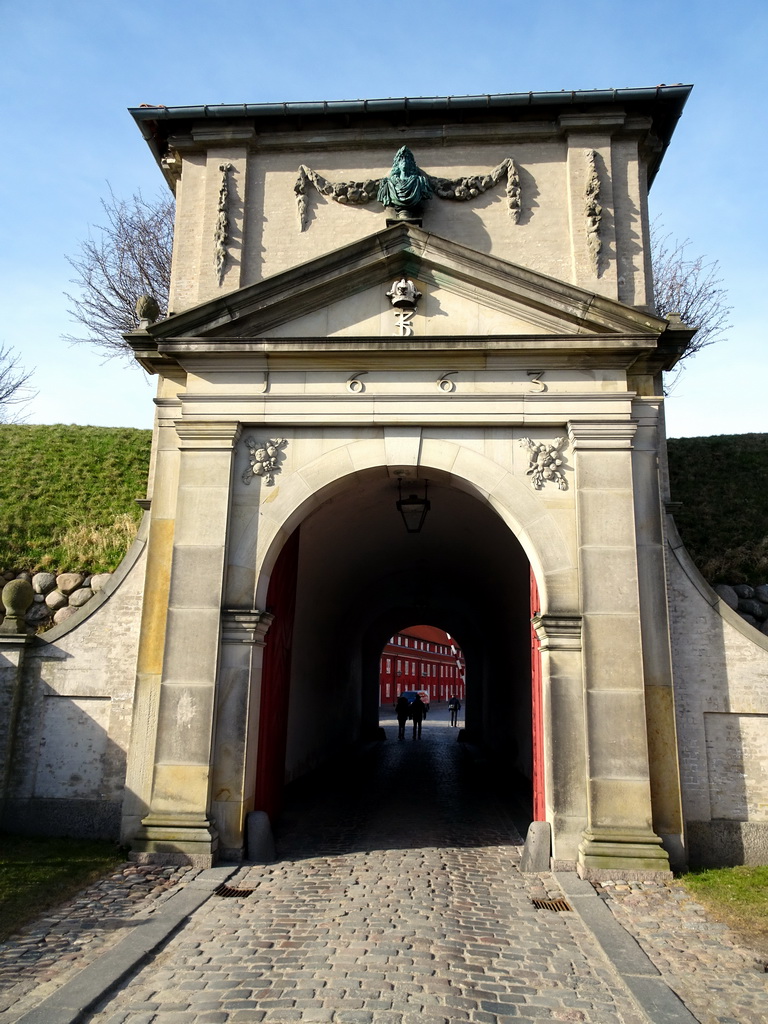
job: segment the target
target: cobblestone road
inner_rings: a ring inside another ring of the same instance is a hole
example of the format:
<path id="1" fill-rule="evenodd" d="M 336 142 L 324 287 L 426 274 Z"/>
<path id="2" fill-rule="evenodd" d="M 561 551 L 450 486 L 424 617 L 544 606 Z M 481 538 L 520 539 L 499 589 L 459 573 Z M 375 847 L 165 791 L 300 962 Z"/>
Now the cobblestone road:
<path id="1" fill-rule="evenodd" d="M 528 885 L 518 871 L 521 840 L 510 815 L 489 794 L 484 780 L 440 712 L 427 718 L 421 740 L 396 741 L 394 728 L 354 771 L 333 776 L 295 796 L 279 836 L 279 864 L 242 870 L 229 885 L 255 890 L 246 898 L 213 898 L 194 915 L 193 921 L 139 977 L 105 1005 L 94 1020 L 140 1024 L 222 1024 L 226 1022 L 333 1022 L 337 1024 L 409 1024 L 451 1021 L 583 1021 L 592 1024 L 640 1024 L 646 1019 L 635 1011 L 592 938 L 575 915 L 535 910 Z"/>
<path id="2" fill-rule="evenodd" d="M 726 926 L 713 921 L 681 884 L 624 883 L 618 882 L 597 887 L 616 918 L 638 942 L 669 985 L 702 1024 L 766 1024 L 768 1020 L 768 976 L 765 957 L 743 947 Z"/>
<path id="3" fill-rule="evenodd" d="M 278 835 L 279 861 L 272 865 L 240 868 L 228 886 L 253 891 L 248 895 L 209 898 L 153 960 L 86 1018 L 93 1024 L 231 1024 L 309 1022 L 340 1024 L 403 1024 L 580 1021 L 589 1024 L 648 1024 L 649 1017 L 640 1010 L 593 935 L 577 914 L 534 909 L 532 896 L 561 895 L 552 875 L 522 876 L 518 869 L 521 847 L 514 811 L 492 793 L 482 769 L 467 754 L 441 710 L 428 717 L 421 740 L 396 741 L 396 727 L 351 770 L 324 778 L 293 794 Z M 696 1018 L 706 1024 L 764 1024 L 768 1019 L 767 976 L 751 954 L 710 921 L 677 885 L 604 886 L 601 893 L 619 920 L 639 941 Z M 18 1016 L 18 1005 L 2 1016 L 10 1022 Z"/>

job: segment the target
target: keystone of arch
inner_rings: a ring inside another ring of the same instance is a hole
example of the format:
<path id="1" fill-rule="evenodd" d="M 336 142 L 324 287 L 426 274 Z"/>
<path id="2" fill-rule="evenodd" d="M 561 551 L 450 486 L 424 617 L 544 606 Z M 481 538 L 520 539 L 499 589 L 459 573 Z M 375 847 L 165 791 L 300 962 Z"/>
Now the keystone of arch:
<path id="1" fill-rule="evenodd" d="M 282 545 L 295 527 L 334 490 L 340 490 L 356 473 L 396 466 L 410 466 L 422 470 L 434 470 L 449 477 L 451 485 L 490 505 L 516 536 L 533 567 L 538 583 L 543 606 L 551 614 L 571 612 L 578 608 L 578 586 L 576 566 L 558 525 L 534 493 L 528 480 L 523 481 L 487 456 L 451 441 L 424 438 L 420 428 L 403 428 L 389 436 L 351 441 L 324 453 L 281 480 L 278 493 L 259 507 L 262 518 L 257 556 L 261 578 L 270 573 Z"/>

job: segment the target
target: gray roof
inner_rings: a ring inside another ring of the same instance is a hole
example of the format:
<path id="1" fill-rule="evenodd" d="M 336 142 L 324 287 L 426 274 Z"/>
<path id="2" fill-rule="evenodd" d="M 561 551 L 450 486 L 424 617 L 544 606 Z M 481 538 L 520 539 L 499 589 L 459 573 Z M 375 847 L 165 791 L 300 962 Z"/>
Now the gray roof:
<path id="1" fill-rule="evenodd" d="M 158 162 L 166 152 L 170 135 L 184 135 L 201 122 L 248 122 L 258 131 L 292 131 L 358 127 L 387 120 L 413 126 L 442 122 L 447 118 L 471 121 L 541 121 L 565 113 L 595 113 L 620 108 L 629 115 L 651 117 L 654 133 L 661 143 L 660 152 L 650 161 L 649 180 L 653 178 L 692 88 L 689 84 L 645 88 L 521 93 L 486 95 L 273 103 L 182 106 L 144 105 L 129 109 Z"/>

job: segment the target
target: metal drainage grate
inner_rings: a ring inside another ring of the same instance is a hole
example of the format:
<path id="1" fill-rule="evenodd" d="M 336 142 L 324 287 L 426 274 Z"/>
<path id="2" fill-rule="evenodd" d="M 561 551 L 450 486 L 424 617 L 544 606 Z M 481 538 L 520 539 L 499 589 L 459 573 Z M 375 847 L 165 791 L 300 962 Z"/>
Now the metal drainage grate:
<path id="1" fill-rule="evenodd" d="M 561 898 L 551 899 L 532 898 L 532 903 L 536 909 L 545 909 L 557 912 L 572 911 L 572 909 L 566 900 Z"/>
<path id="2" fill-rule="evenodd" d="M 221 884 L 214 892 L 214 895 L 225 898 L 244 897 L 244 898 L 249 896 L 255 891 L 254 889 L 236 888 L 230 887 L 225 884 Z"/>

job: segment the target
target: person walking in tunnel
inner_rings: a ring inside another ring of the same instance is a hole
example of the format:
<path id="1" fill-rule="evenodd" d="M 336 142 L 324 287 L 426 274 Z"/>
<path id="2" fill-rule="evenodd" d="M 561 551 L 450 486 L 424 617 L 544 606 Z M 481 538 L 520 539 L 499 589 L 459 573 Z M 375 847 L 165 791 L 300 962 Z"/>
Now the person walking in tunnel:
<path id="1" fill-rule="evenodd" d="M 410 705 L 410 713 L 413 724 L 413 738 L 421 738 L 422 724 L 425 714 L 425 706 L 419 694 Z"/>
<path id="2" fill-rule="evenodd" d="M 448 708 L 450 712 L 450 722 L 451 726 L 457 726 L 457 721 L 458 713 L 461 707 L 461 703 L 457 696 L 453 694 L 449 701 Z"/>
<path id="3" fill-rule="evenodd" d="M 401 694 L 398 698 L 395 707 L 395 711 L 398 723 L 398 739 L 404 739 L 405 735 L 405 729 L 406 723 L 410 715 L 410 703 L 405 695 Z"/>

